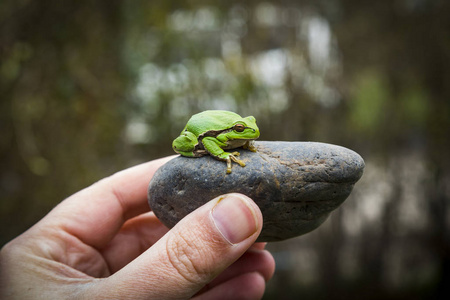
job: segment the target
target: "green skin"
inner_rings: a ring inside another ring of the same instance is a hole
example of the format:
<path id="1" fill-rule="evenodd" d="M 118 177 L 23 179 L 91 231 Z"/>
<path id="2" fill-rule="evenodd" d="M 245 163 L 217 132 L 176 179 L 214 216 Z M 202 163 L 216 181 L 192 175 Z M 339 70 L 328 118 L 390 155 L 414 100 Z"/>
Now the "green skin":
<path id="1" fill-rule="evenodd" d="M 256 152 L 253 141 L 258 138 L 260 134 L 254 116 L 249 116 L 244 118 L 233 112 L 216 110 L 209 110 L 193 115 L 179 136 L 173 142 L 172 146 L 175 152 L 187 157 L 200 157 L 206 155 L 210 155 L 215 158 L 227 162 L 227 173 L 231 173 L 231 160 L 244 167 L 245 163 L 237 158 L 238 152 L 229 153 L 223 150 L 227 150 L 242 147 L 251 151 Z"/>

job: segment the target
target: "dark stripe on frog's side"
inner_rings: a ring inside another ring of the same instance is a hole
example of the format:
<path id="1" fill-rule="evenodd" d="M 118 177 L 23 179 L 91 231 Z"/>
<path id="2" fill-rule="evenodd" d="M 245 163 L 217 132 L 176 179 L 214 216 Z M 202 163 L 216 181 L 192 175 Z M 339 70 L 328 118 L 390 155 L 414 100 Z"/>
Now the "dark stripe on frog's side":
<path id="1" fill-rule="evenodd" d="M 199 157 L 207 155 L 210 153 L 206 150 L 201 142 L 204 137 L 216 137 L 222 133 L 226 133 L 233 130 L 233 127 L 225 129 L 221 130 L 210 130 L 202 134 L 197 137 L 198 143 L 194 146 L 194 150 L 192 152 L 194 155 L 194 157 Z"/>
<path id="2" fill-rule="evenodd" d="M 233 127 L 232 127 L 230 128 L 229 128 L 221 130 L 210 130 L 198 136 L 198 140 L 200 141 L 205 137 L 216 137 L 221 134 L 229 132 L 233 130 Z"/>

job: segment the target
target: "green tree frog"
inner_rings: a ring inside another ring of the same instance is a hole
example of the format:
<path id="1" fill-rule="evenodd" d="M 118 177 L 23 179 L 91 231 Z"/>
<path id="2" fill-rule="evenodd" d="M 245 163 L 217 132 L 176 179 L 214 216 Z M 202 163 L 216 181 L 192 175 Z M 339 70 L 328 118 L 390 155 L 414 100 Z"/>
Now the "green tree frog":
<path id="1" fill-rule="evenodd" d="M 260 134 L 254 116 L 249 116 L 244 118 L 233 112 L 217 110 L 209 110 L 193 115 L 189 120 L 179 137 L 174 140 L 172 146 L 175 152 L 187 157 L 200 157 L 206 155 L 210 155 L 216 159 L 227 162 L 227 173 L 231 173 L 231 161 L 238 163 L 241 167 L 245 167 L 245 163 L 241 160 L 237 158 L 239 152 L 226 152 L 226 150 L 242 147 L 256 153 L 256 148 L 253 141 L 258 138 Z"/>

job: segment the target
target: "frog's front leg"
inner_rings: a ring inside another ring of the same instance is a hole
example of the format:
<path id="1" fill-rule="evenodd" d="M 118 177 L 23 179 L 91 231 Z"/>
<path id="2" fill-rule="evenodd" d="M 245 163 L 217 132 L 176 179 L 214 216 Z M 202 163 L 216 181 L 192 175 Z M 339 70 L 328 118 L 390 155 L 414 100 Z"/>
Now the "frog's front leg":
<path id="1" fill-rule="evenodd" d="M 257 149 L 255 145 L 254 146 L 254 141 L 252 140 L 248 141 L 247 141 L 243 147 L 243 148 L 253 152 L 257 152 Z"/>
<path id="2" fill-rule="evenodd" d="M 230 152 L 226 152 L 220 147 L 225 147 L 228 145 L 224 143 L 215 138 L 211 137 L 207 137 L 203 138 L 202 143 L 204 147 L 210 154 L 212 156 L 217 159 L 222 160 L 227 162 L 227 174 L 231 173 L 231 161 L 233 161 L 239 164 L 240 166 L 245 167 L 245 163 L 241 160 L 240 160 L 235 156 L 239 156 L 239 152 L 228 153 Z"/>
<path id="3" fill-rule="evenodd" d="M 241 160 L 236 157 L 240 155 L 240 153 L 238 152 L 234 152 L 232 153 L 226 152 L 221 153 L 218 157 L 227 162 L 227 174 L 231 173 L 231 161 L 235 161 L 234 162 L 239 164 L 241 167 L 245 167 L 245 163 Z"/>

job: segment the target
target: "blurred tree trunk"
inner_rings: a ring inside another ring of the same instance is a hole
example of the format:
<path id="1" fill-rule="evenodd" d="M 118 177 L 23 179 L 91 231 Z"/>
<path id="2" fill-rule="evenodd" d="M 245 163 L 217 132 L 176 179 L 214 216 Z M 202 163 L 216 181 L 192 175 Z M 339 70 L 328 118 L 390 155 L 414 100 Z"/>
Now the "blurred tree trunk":
<path id="1" fill-rule="evenodd" d="M 126 152 L 121 141 L 121 133 L 124 122 L 123 103 L 125 77 L 121 63 L 122 23 L 121 0 L 95 1 L 82 0 L 54 1 L 22 1 L 4 0 L 0 5 L 0 93 L 1 97 L 0 122 L 2 133 L 0 145 L 0 185 L 2 200 L 0 211 L 2 223 L 0 233 L 3 242 L 18 234 L 63 198 L 113 171 L 110 167 L 125 162 Z M 19 228 L 11 225 L 19 220 L 21 224 Z M 20 232 L 12 231 L 8 228 L 14 228 Z"/>
<path id="2" fill-rule="evenodd" d="M 377 136 L 373 137 L 376 144 L 366 143 L 374 148 L 366 149 L 368 153 L 377 151 L 386 153 L 388 159 L 404 152 L 416 152 L 424 155 L 426 168 L 430 175 L 424 200 L 427 211 L 422 211 L 430 222 L 430 229 L 423 234 L 430 234 L 429 244 L 426 248 L 435 249 L 440 268 L 438 276 L 439 280 L 436 297 L 443 300 L 448 294 L 448 285 L 450 281 L 450 245 L 449 194 L 444 190 L 450 183 L 450 156 L 442 149 L 450 149 L 449 131 L 450 127 L 450 1 L 421 1 L 406 3 L 387 1 L 362 1 L 346 0 L 342 2 L 340 19 L 336 19 L 337 34 L 344 61 L 352 61 L 347 65 L 346 76 L 349 83 L 369 69 L 379 70 L 388 77 L 390 95 L 393 96 L 383 113 L 386 117 L 376 132 Z M 395 221 L 401 212 L 395 210 L 396 203 L 400 195 L 398 178 L 394 178 L 393 186 L 395 191 L 389 200 L 383 219 L 383 235 L 378 237 L 373 234 L 366 235 L 368 243 L 376 243 L 375 249 L 383 253 L 389 244 L 389 237 L 395 227 Z M 415 118 L 413 111 L 408 111 L 402 106 L 414 100 L 410 98 L 400 99 L 402 92 L 417 88 L 425 92 L 423 105 L 420 111 L 420 118 Z M 381 261 L 375 261 L 370 268 L 374 270 L 375 281 L 380 282 L 382 274 L 378 268 L 383 265 Z M 377 257 L 373 252 L 370 257 Z"/>

